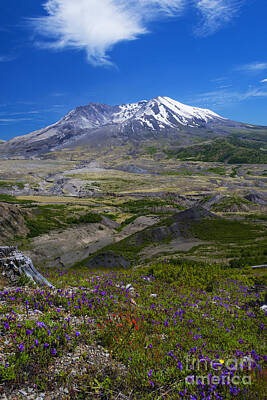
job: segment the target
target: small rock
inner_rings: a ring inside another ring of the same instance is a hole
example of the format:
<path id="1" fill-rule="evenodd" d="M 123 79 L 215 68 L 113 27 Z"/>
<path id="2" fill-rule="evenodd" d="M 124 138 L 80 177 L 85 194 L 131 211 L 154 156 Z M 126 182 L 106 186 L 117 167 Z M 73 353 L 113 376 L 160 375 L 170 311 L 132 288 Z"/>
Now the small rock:
<path id="1" fill-rule="evenodd" d="M 130 303 L 134 305 L 135 306 L 137 306 L 137 304 L 134 299 L 130 299 Z"/>
<path id="2" fill-rule="evenodd" d="M 26 391 L 21 389 L 20 391 L 19 389 L 19 393 L 25 396 L 27 396 L 27 392 Z"/>

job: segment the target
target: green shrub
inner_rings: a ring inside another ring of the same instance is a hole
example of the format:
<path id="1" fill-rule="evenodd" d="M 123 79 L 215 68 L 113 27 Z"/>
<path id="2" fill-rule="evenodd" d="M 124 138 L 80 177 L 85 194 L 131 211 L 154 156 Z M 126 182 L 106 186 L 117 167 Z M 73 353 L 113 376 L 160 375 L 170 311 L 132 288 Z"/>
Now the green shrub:
<path id="1" fill-rule="evenodd" d="M 0 181 L 0 188 L 11 188 L 15 186 L 16 186 L 20 189 L 23 189 L 24 188 L 24 184 L 22 182 L 4 181 Z"/>
<path id="2" fill-rule="evenodd" d="M 29 205 L 33 204 L 34 203 L 30 200 L 22 200 L 18 199 L 14 196 L 6 194 L 0 194 L 0 202 L 4 202 L 12 204 Z"/>
<path id="3" fill-rule="evenodd" d="M 67 220 L 66 220 L 68 224 L 79 224 L 94 223 L 98 223 L 102 221 L 102 219 L 101 215 L 96 214 L 92 213 L 87 213 L 87 214 L 76 217 L 67 218 Z"/>
<path id="4" fill-rule="evenodd" d="M 130 224 L 135 221 L 138 217 L 138 215 L 133 215 L 133 216 L 126 219 L 122 222 L 120 226 L 117 230 L 119 232 L 126 226 Z"/>
<path id="5" fill-rule="evenodd" d="M 226 175 L 226 169 L 221 167 L 213 167 L 215 168 L 210 168 L 205 171 L 208 172 L 224 176 Z"/>

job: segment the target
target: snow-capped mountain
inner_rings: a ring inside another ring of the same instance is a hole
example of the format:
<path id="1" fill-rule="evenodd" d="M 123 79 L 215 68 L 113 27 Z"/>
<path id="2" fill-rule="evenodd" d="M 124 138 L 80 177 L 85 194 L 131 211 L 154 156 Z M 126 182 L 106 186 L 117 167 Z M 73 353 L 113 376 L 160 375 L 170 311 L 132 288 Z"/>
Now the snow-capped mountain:
<path id="1" fill-rule="evenodd" d="M 133 119 L 148 129 L 155 130 L 170 128 L 176 128 L 181 125 L 185 126 L 194 127 L 199 126 L 214 121 L 224 121 L 226 120 L 210 110 L 197 108 L 185 105 L 168 97 L 158 97 L 148 101 L 144 101 L 139 103 L 120 106 L 120 110 L 114 117 L 114 122 L 122 123 L 129 122 Z"/>
<path id="2" fill-rule="evenodd" d="M 136 103 L 112 106 L 103 104 L 93 103 L 76 108 L 56 123 L 38 131 L 12 139 L 4 145 L 4 152 L 16 154 L 23 154 L 42 153 L 82 144 L 100 145 L 103 141 L 117 142 L 115 140 L 139 140 L 151 136 L 155 137 L 170 136 L 174 138 L 181 132 L 191 134 L 200 133 L 199 129 L 225 133 L 225 129 L 229 128 L 242 127 L 242 124 L 233 122 L 218 115 L 210 110 L 193 107 L 183 104 L 168 97 L 159 97 L 149 100 L 144 100 Z"/>

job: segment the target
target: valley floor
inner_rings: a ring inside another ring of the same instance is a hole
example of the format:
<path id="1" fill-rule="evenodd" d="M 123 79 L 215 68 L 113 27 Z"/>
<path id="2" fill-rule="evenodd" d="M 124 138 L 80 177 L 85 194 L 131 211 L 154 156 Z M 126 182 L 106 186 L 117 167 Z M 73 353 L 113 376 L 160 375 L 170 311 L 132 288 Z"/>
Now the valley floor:
<path id="1" fill-rule="evenodd" d="M 206 238 L 202 230 L 171 237 L 166 234 L 162 236 L 160 241 L 143 240 L 139 253 L 133 262 L 140 264 L 145 259 L 167 255 L 214 261 L 229 262 L 233 259 L 242 258 L 242 251 L 246 249 L 251 252 L 251 256 L 262 258 L 261 254 L 265 241 L 261 242 L 266 222 L 267 196 L 266 187 L 266 165 L 233 165 L 218 163 L 179 161 L 171 159 L 156 160 L 154 156 L 143 155 L 135 159 L 112 158 L 112 153 L 109 157 L 99 157 L 97 161 L 27 160 L 0 160 L 0 232 L 2 236 L 1 243 L 16 244 L 30 255 L 37 265 L 69 267 L 86 259 L 111 245 L 131 237 L 139 231 L 144 231 L 152 225 L 166 225 L 165 219 L 187 208 L 201 206 L 215 214 L 231 220 L 235 231 L 232 240 L 228 239 L 225 247 L 224 238 L 226 233 L 220 226 L 218 238 Z M 249 224 L 251 233 L 239 241 L 239 230 L 245 230 Z M 98 220 L 90 219 L 91 213 L 100 216 Z M 258 235 L 253 235 L 252 230 L 258 230 Z"/>

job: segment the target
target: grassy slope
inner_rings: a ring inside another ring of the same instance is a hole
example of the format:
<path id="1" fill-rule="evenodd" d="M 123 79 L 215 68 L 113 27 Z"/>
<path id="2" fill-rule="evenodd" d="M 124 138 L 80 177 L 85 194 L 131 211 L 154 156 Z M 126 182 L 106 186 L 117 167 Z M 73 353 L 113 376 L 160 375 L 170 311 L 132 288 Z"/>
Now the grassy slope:
<path id="1" fill-rule="evenodd" d="M 177 150 L 170 150 L 166 152 L 169 157 L 174 157 L 181 160 L 187 160 L 187 159 L 199 161 L 212 162 L 226 162 L 230 164 L 241 164 L 245 163 L 250 164 L 255 164 L 259 163 L 262 164 L 267 163 L 267 157 L 266 144 L 261 142 L 257 143 L 247 140 L 241 140 L 237 138 L 231 138 L 227 139 L 217 139 L 208 144 L 201 144 L 189 147 L 185 147 Z M 263 149 L 264 145 L 266 149 Z"/>
<path id="2" fill-rule="evenodd" d="M 13 196 L 2 194 L 0 194 L 0 201 L 6 202 L 10 204 L 16 204 L 20 207 L 25 208 L 28 212 L 24 217 L 26 225 L 29 231 L 27 238 L 33 238 L 57 229 L 66 229 L 72 225 L 94 223 L 101 223 L 102 219 L 102 216 L 91 211 L 91 207 L 85 206 L 80 207 L 63 204 L 38 205 L 29 200 L 20 200 Z"/>
<path id="3" fill-rule="evenodd" d="M 220 255 L 219 260 L 225 264 L 237 265 L 242 264 L 250 265 L 265 262 L 266 254 L 265 247 L 267 243 L 265 227 L 251 222 L 247 223 L 240 221 L 221 218 L 214 220 L 212 219 L 187 225 L 186 222 L 180 224 L 180 228 L 184 237 L 189 238 L 196 238 L 211 244 L 211 249 L 206 245 L 200 246 L 186 253 L 180 252 L 180 257 L 185 255 L 194 259 L 196 254 L 205 252 L 205 259 L 216 259 L 214 253 L 220 249 Z M 118 242 L 107 246 L 98 251 L 77 265 L 85 265 L 96 255 L 111 252 L 121 256 L 130 261 L 133 265 L 143 261 L 139 254 L 144 248 L 152 244 L 153 231 L 159 228 L 167 229 L 163 235 L 162 239 L 154 243 L 156 244 L 168 243 L 173 239 L 173 235 L 168 234 L 168 227 L 174 223 L 173 217 L 170 217 L 151 227 L 149 227 Z M 179 256 L 179 251 L 176 255 Z"/>

